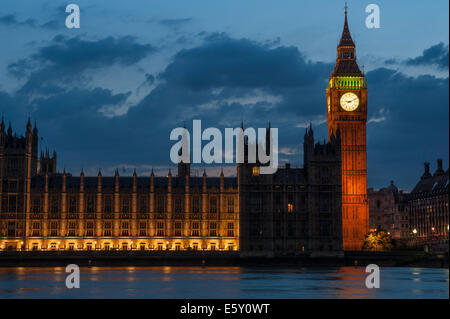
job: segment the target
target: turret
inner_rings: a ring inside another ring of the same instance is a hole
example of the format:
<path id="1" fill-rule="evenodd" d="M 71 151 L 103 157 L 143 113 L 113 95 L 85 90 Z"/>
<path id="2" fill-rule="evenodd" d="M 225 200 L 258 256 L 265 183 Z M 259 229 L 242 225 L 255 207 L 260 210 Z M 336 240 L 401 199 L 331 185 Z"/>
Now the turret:
<path id="1" fill-rule="evenodd" d="M 115 192 L 118 193 L 119 193 L 119 173 L 118 169 L 116 169 L 115 174 Z"/>
<path id="2" fill-rule="evenodd" d="M 167 175 L 168 179 L 168 192 L 171 193 L 172 191 L 172 177 L 171 170 L 169 167 L 168 177 Z"/>
<path id="3" fill-rule="evenodd" d="M 97 176 L 97 192 L 100 193 L 102 192 L 102 174 L 100 170 L 100 168 Z"/>
<path id="4" fill-rule="evenodd" d="M 444 173 L 443 167 L 443 163 L 442 159 L 437 159 L 437 169 L 434 174 L 434 176 L 441 175 L 445 174 Z"/>
<path id="5" fill-rule="evenodd" d="M 223 168 L 221 168 L 220 181 L 220 191 L 223 192 L 224 190 L 224 177 Z"/>
<path id="6" fill-rule="evenodd" d="M 154 172 L 152 167 L 150 178 L 150 192 L 153 193 L 154 191 Z"/>
<path id="7" fill-rule="evenodd" d="M 429 162 L 425 162 L 424 165 L 424 172 L 421 178 L 422 179 L 429 178 L 431 177 L 430 170 L 430 164 Z"/>
<path id="8" fill-rule="evenodd" d="M 132 188 L 134 189 L 132 189 L 133 193 L 136 193 L 137 187 L 137 176 L 136 169 L 134 169 L 133 176 L 133 184 Z"/>
<path id="9" fill-rule="evenodd" d="M 12 130 L 11 121 L 9 121 L 9 126 L 7 132 L 8 136 L 11 137 L 12 137 Z"/>
<path id="10" fill-rule="evenodd" d="M 5 143 L 5 127 L 3 115 L 2 116 L 2 117 L 0 125 L 0 148 L 3 148 Z"/>
<path id="11" fill-rule="evenodd" d="M 84 171 L 82 168 L 80 175 L 80 193 L 84 192 Z"/>
<path id="12" fill-rule="evenodd" d="M 184 129 L 182 139 L 181 147 L 178 153 L 179 157 L 178 168 L 177 176 L 182 177 L 190 176 L 190 163 L 191 157 L 190 159 L 189 142 L 186 132 L 186 127 L 184 124 Z M 188 150 L 187 154 L 183 154 L 183 149 L 186 145 L 187 150 Z"/>
<path id="13" fill-rule="evenodd" d="M 207 187 L 207 176 L 206 171 L 204 168 L 202 183 L 202 188 L 204 193 L 206 193 Z"/>
<path id="14" fill-rule="evenodd" d="M 66 193 L 66 178 L 67 178 L 65 169 L 64 167 L 62 178 L 62 193 Z"/>

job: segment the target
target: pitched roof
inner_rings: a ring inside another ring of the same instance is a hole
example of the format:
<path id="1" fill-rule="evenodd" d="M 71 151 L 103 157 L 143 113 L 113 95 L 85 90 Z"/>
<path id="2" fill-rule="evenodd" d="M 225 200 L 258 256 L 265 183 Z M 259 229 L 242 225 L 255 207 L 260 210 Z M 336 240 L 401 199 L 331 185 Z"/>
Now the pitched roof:
<path id="1" fill-rule="evenodd" d="M 343 46 L 352 46 L 354 47 L 355 45 L 353 41 L 349 30 L 347 18 L 347 11 L 345 11 L 345 19 L 344 26 L 341 38 L 338 46 L 340 47 Z"/>
<path id="2" fill-rule="evenodd" d="M 449 187 L 448 188 L 449 182 L 449 173 L 447 169 L 447 172 L 439 174 L 435 174 L 429 177 L 423 178 L 418 182 L 410 194 L 410 196 L 414 197 L 418 195 L 431 195 L 435 194 L 448 193 Z"/>

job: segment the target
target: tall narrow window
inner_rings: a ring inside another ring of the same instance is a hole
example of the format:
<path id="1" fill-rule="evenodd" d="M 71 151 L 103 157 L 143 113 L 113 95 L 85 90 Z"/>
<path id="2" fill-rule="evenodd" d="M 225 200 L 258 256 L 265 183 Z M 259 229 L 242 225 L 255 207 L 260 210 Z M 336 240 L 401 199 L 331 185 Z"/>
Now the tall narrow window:
<path id="1" fill-rule="evenodd" d="M 11 212 L 16 212 L 17 210 L 17 204 L 16 195 L 10 195 L 9 198 L 9 202 L 8 211 Z"/>
<path id="2" fill-rule="evenodd" d="M 58 197 L 54 196 L 53 196 L 51 201 L 51 205 L 50 212 L 54 214 L 57 214 L 59 211 L 59 201 Z"/>
<path id="3" fill-rule="evenodd" d="M 175 222 L 174 225 L 174 236 L 182 236 L 182 223 L 180 222 Z"/>
<path id="4" fill-rule="evenodd" d="M 58 222 L 51 222 L 50 225 L 50 236 L 58 236 Z"/>
<path id="5" fill-rule="evenodd" d="M 8 236 L 11 237 L 15 237 L 16 235 L 16 225 L 15 221 L 8 221 Z"/>
<path id="6" fill-rule="evenodd" d="M 86 225 L 86 236 L 92 237 L 93 235 L 94 237 L 94 226 L 93 222 L 87 222 Z"/>
<path id="7" fill-rule="evenodd" d="M 111 228 L 112 230 L 112 226 L 111 222 L 106 222 L 104 225 L 104 236 L 111 236 L 112 233 Z"/>
<path id="8" fill-rule="evenodd" d="M 217 199 L 214 197 L 210 199 L 210 213 L 217 213 Z"/>
<path id="9" fill-rule="evenodd" d="M 95 211 L 94 204 L 95 206 L 95 202 L 94 197 L 90 196 L 87 199 L 87 213 L 92 213 Z"/>
<path id="10" fill-rule="evenodd" d="M 229 237 L 233 237 L 234 235 L 234 223 L 228 223 L 227 228 L 227 236 Z"/>
<path id="11" fill-rule="evenodd" d="M 165 209 L 165 205 L 164 198 L 160 196 L 158 199 L 157 204 L 157 212 L 160 213 L 164 213 Z"/>
<path id="12" fill-rule="evenodd" d="M 217 224 L 215 222 L 211 222 L 209 225 L 209 230 L 210 234 L 208 234 L 212 237 L 218 236 L 217 235 Z"/>
<path id="13" fill-rule="evenodd" d="M 130 200 L 127 198 L 126 198 L 122 200 L 122 212 L 125 213 L 129 213 L 130 209 Z"/>
<path id="14" fill-rule="evenodd" d="M 196 197 L 193 197 L 193 205 L 192 209 L 193 213 L 199 213 L 200 209 L 200 205 L 199 204 L 200 200 L 198 196 L 194 196 Z"/>
<path id="15" fill-rule="evenodd" d="M 76 236 L 76 223 L 74 222 L 69 222 L 68 227 L 68 236 Z"/>
<path id="16" fill-rule="evenodd" d="M 106 196 L 104 199 L 104 212 L 107 213 L 111 213 L 112 211 L 112 201 L 111 196 Z"/>
<path id="17" fill-rule="evenodd" d="M 32 225 L 32 236 L 40 236 L 40 223 L 38 222 L 34 222 Z"/>
<path id="18" fill-rule="evenodd" d="M 199 223 L 197 222 L 193 222 L 192 225 L 192 236 L 199 236 Z"/>
<path id="19" fill-rule="evenodd" d="M 77 199 L 75 197 L 71 197 L 69 201 L 69 213 L 76 213 L 77 211 Z"/>
<path id="20" fill-rule="evenodd" d="M 164 222 L 157 222 L 157 236 L 164 236 Z"/>
<path id="21" fill-rule="evenodd" d="M 175 213 L 181 213 L 182 211 L 182 202 L 181 198 L 176 198 L 175 201 Z"/>
<path id="22" fill-rule="evenodd" d="M 139 236 L 147 236 L 147 231 L 146 233 L 147 225 L 145 222 L 141 222 L 139 225 Z"/>
<path id="23" fill-rule="evenodd" d="M 288 203 L 288 207 L 286 208 L 288 208 L 288 212 L 290 212 L 290 213 L 294 211 L 294 207 L 292 203 Z"/>
<path id="24" fill-rule="evenodd" d="M 140 199 L 139 208 L 139 212 L 142 214 L 146 214 L 147 212 L 147 198 L 145 197 L 141 197 Z"/>
<path id="25" fill-rule="evenodd" d="M 121 227 L 122 225 L 122 229 L 121 236 L 129 236 L 128 226 L 129 226 L 128 222 L 122 222 Z"/>
<path id="26" fill-rule="evenodd" d="M 34 198 L 33 201 L 33 213 L 40 213 L 41 211 L 41 203 L 40 198 Z"/>
<path id="27" fill-rule="evenodd" d="M 228 213 L 234 213 L 234 198 L 230 197 L 228 199 L 228 205 L 227 207 Z"/>

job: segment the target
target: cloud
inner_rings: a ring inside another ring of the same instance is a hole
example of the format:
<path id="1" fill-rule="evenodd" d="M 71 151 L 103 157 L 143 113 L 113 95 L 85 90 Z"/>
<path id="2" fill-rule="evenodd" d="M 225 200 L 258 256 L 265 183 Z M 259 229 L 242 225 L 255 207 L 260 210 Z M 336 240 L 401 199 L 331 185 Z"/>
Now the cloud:
<path id="1" fill-rule="evenodd" d="M 369 185 L 384 185 L 390 179 L 399 180 L 399 184 L 404 187 L 411 188 L 417 181 L 420 176 L 422 163 L 437 158 L 448 158 L 449 106 L 449 79 L 426 75 L 412 77 L 392 69 L 380 68 L 367 73 L 368 91 L 368 104 L 370 125 L 367 126 Z"/>
<path id="2" fill-rule="evenodd" d="M 178 29 L 187 24 L 193 21 L 193 18 L 191 17 L 189 18 L 171 19 L 163 19 L 158 21 L 160 24 L 173 29 Z"/>
<path id="3" fill-rule="evenodd" d="M 250 88 L 279 87 L 290 88 L 305 85 L 318 80 L 324 73 L 326 64 L 307 62 L 297 48 L 281 46 L 274 48 L 246 39 L 233 39 L 224 34 L 212 34 L 207 37 L 203 45 L 192 49 L 182 50 L 175 55 L 173 63 L 169 65 L 161 76 L 166 81 L 195 90 L 202 90 L 225 86 L 229 87 Z M 321 71 L 313 73 L 308 72 L 322 67 Z"/>
<path id="4" fill-rule="evenodd" d="M 16 16 L 12 14 L 8 14 L 10 15 L 7 15 L 0 17 L 0 24 L 2 25 L 15 27 L 18 26 L 25 26 L 34 27 L 37 25 L 37 21 L 34 19 L 32 19 L 30 18 L 23 21 L 18 21 Z"/>
<path id="5" fill-rule="evenodd" d="M 387 113 L 388 113 L 384 108 L 380 108 L 377 113 L 378 114 L 374 114 L 368 119 L 367 124 L 374 123 L 378 123 L 387 120 Z"/>
<path id="6" fill-rule="evenodd" d="M 417 66 L 423 65 L 428 66 L 432 65 L 437 67 L 441 69 L 447 69 L 448 71 L 449 65 L 449 46 L 441 42 L 441 43 L 434 45 L 429 48 L 424 50 L 421 56 L 409 59 L 404 62 L 408 65 Z"/>
<path id="7" fill-rule="evenodd" d="M 121 106 L 129 100 L 130 92 L 119 93 L 93 85 L 86 77 L 111 64 L 127 67 L 134 65 L 153 52 L 151 47 L 145 47 L 134 40 L 125 41 L 127 49 L 119 49 L 124 42 L 117 38 L 106 40 L 112 53 L 103 52 L 103 46 L 80 38 L 58 38 L 25 59 L 32 68 L 29 73 L 20 59 L 9 70 L 26 79 L 26 84 L 34 83 L 31 88 L 11 94 L 0 91 L 0 108 L 10 118 L 20 119 L 25 124 L 28 111 L 38 120 L 40 134 L 48 139 L 47 143 L 60 152 L 60 164 L 80 170 L 81 166 L 110 167 L 123 163 L 144 169 L 145 165 L 172 166 L 169 157 L 170 148 L 173 144 L 169 139 L 170 131 L 186 122 L 189 130 L 193 119 L 202 119 L 202 127 L 238 127 L 243 120 L 245 127 L 266 127 L 268 121 L 279 130 L 279 145 L 283 160 L 299 166 L 303 163 L 300 153 L 294 151 L 303 144 L 304 126 L 312 121 L 316 139 L 321 141 L 327 136 L 325 91 L 329 74 L 334 63 L 309 61 L 302 53 L 301 48 L 282 46 L 276 43 L 258 42 L 246 38 L 236 39 L 224 34 L 205 35 L 203 43 L 192 48 L 178 51 L 160 74 L 144 72 L 142 82 L 153 89 L 125 113 L 107 118 L 102 110 Z M 400 180 L 399 185 L 412 186 L 417 180 L 422 162 L 438 157 L 448 158 L 448 78 L 440 78 L 428 75 L 408 76 L 401 72 L 387 68 L 378 68 L 367 73 L 369 122 L 367 129 L 369 186 L 385 185 L 391 179 Z M 73 53 L 67 48 L 77 48 L 84 57 L 74 57 L 74 66 L 68 66 Z M 73 82 L 78 79 L 76 88 L 62 84 L 66 78 Z M 133 52 L 131 59 L 128 53 L 135 46 L 141 54 Z M 30 95 L 32 87 L 39 92 L 39 96 Z"/>
<path id="8" fill-rule="evenodd" d="M 41 27 L 45 29 L 54 30 L 58 30 L 64 28 L 64 25 L 63 20 L 58 20 L 54 19 L 42 24 Z"/>
<path id="9" fill-rule="evenodd" d="M 23 77 L 28 74 L 28 79 L 20 90 L 21 94 L 43 93 L 45 94 L 57 92 L 63 84 L 72 84 L 78 81 L 87 80 L 87 71 L 110 67 L 113 65 L 118 65 L 124 67 L 128 67 L 137 63 L 145 58 L 150 54 L 156 51 L 155 47 L 149 44 L 141 44 L 137 42 L 136 38 L 131 36 L 116 37 L 108 37 L 97 40 L 86 40 L 79 37 L 67 37 L 59 35 L 54 37 L 50 44 L 42 47 L 28 59 L 22 59 L 8 65 L 8 70 L 11 75 L 18 77 Z"/>
<path id="10" fill-rule="evenodd" d="M 39 27 L 50 30 L 56 30 L 64 28 L 64 20 L 53 19 L 40 25 L 36 19 L 31 18 L 21 21 L 17 19 L 16 15 L 12 14 L 8 14 L 0 17 L 0 25 L 11 27 L 30 27 L 35 28 Z"/>

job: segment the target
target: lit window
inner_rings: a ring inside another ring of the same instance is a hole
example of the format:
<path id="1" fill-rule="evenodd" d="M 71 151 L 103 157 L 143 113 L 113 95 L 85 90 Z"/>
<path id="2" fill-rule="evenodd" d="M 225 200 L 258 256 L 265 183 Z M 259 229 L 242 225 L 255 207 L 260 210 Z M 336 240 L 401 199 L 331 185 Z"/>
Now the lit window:
<path id="1" fill-rule="evenodd" d="M 255 167 L 257 166 L 253 167 L 252 172 L 253 176 L 259 176 L 260 172 L 259 167 Z"/>
<path id="2" fill-rule="evenodd" d="M 294 204 L 290 203 L 288 205 L 288 212 L 293 212 L 293 205 Z"/>

